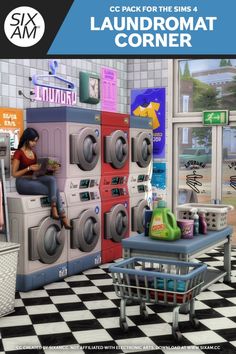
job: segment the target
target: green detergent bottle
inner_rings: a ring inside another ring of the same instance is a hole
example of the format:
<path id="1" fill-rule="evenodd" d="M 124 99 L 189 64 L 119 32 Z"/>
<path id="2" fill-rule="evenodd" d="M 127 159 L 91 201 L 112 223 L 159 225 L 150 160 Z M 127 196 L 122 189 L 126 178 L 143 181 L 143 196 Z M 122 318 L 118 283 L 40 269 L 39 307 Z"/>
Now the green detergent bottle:
<path id="1" fill-rule="evenodd" d="M 160 200 L 156 209 L 153 210 L 152 217 L 149 229 L 149 236 L 153 239 L 172 241 L 179 239 L 181 235 L 181 231 L 179 227 L 177 225 L 175 217 L 173 213 L 171 213 L 170 209 L 166 207 L 166 202 L 162 200 Z"/>

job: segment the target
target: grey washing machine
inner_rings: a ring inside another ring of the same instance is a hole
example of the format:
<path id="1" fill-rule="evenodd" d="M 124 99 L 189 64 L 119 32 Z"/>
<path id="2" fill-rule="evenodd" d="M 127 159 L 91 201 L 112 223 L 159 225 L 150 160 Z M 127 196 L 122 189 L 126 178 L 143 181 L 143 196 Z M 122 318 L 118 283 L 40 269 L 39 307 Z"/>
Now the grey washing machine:
<path id="1" fill-rule="evenodd" d="M 151 178 L 152 169 L 153 147 L 153 142 L 152 119 L 145 117 L 143 118 L 130 116 L 130 145 L 129 143 L 130 148 L 130 175 L 136 174 L 137 175 L 144 175 L 146 180 Z"/>
<path id="2" fill-rule="evenodd" d="M 101 263 L 101 204 L 99 188 L 99 184 L 100 178 L 96 177 L 92 178 L 86 178 L 70 179 L 66 185 L 65 194 L 68 207 L 68 216 L 71 221 L 73 228 L 69 233 L 67 240 L 68 256 L 68 275 L 71 275 L 80 273 L 84 270 L 91 268 Z"/>

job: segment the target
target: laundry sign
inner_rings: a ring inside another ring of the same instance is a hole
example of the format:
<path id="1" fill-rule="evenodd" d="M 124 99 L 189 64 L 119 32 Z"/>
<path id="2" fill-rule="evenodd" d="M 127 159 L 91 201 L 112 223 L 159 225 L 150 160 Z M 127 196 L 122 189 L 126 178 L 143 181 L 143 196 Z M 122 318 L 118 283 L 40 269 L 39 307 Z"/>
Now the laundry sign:
<path id="1" fill-rule="evenodd" d="M 10 140 L 11 150 L 14 150 L 18 148 L 19 140 L 21 135 L 22 135 L 24 127 L 23 114 L 23 110 L 14 108 L 2 107 L 0 107 L 0 133 L 8 133 L 10 136 Z"/>
<path id="2" fill-rule="evenodd" d="M 101 70 L 101 84 L 102 96 L 101 107 L 103 111 L 113 112 L 117 112 L 117 71 L 114 69 L 103 67 Z"/>
<path id="3" fill-rule="evenodd" d="M 75 84 L 62 77 L 58 76 L 56 73 L 58 66 L 58 62 L 55 60 L 49 60 L 49 66 L 50 70 L 49 74 L 43 75 L 33 75 L 32 80 L 34 87 L 34 100 L 44 102 L 54 103 L 63 105 L 70 106 L 76 105 L 77 101 L 77 97 Z"/>

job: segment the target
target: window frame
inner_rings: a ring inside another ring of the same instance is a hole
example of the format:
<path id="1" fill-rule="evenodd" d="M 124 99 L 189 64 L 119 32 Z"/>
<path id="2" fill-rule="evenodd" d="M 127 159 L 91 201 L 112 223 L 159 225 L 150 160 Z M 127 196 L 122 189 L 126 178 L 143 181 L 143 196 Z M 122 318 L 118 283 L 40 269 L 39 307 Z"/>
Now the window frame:
<path id="1" fill-rule="evenodd" d="M 167 135 L 166 139 L 167 145 L 167 155 L 166 153 L 168 170 L 167 179 L 167 203 L 170 208 L 173 208 L 174 192 L 174 153 L 175 145 L 174 128 L 176 123 L 182 123 L 186 124 L 191 123 L 202 123 L 202 112 L 178 112 L 179 104 L 179 61 L 184 60 L 194 60 L 194 58 L 183 58 L 179 59 L 168 59 L 168 89 L 167 112 Z M 229 111 L 229 125 L 234 122 L 236 122 L 236 110 Z M 219 142 L 222 137 L 220 137 L 222 130 L 218 129 Z M 217 156 L 221 156 L 221 151 L 219 151 Z"/>

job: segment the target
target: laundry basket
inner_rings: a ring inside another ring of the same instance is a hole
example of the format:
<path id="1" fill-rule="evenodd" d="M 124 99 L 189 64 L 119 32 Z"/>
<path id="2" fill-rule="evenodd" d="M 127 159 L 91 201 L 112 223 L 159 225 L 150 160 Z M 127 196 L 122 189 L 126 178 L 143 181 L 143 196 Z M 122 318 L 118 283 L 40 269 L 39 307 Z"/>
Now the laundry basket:
<path id="1" fill-rule="evenodd" d="M 144 257 L 133 257 L 111 265 L 109 269 L 112 275 L 113 283 L 115 290 L 117 296 L 121 298 L 120 307 L 120 326 L 125 332 L 129 329 L 126 319 L 126 306 L 127 300 L 136 301 L 140 302 L 140 315 L 148 319 L 148 313 L 146 309 L 145 303 L 151 303 L 167 305 L 174 306 L 173 313 L 172 334 L 179 343 L 182 337 L 179 327 L 178 318 L 180 306 L 184 304 L 189 304 L 190 308 L 189 317 L 193 327 L 198 328 L 199 322 L 195 316 L 194 303 L 195 297 L 200 293 L 207 267 L 205 264 L 194 262 L 187 262 L 163 259 Z"/>
<path id="2" fill-rule="evenodd" d="M 14 311 L 15 300 L 16 278 L 17 267 L 18 253 L 20 245 L 15 243 L 7 242 L 0 242 L 0 317 L 4 316 Z"/>
<path id="3" fill-rule="evenodd" d="M 234 210 L 234 207 L 232 205 L 214 204 L 207 204 L 191 203 L 189 204 L 184 204 L 177 206 L 177 218 L 180 219 L 191 219 L 193 215 L 192 209 L 193 210 L 194 209 L 198 211 L 204 211 L 208 230 L 220 230 L 226 227 L 227 225 L 227 217 L 228 211 Z"/>

